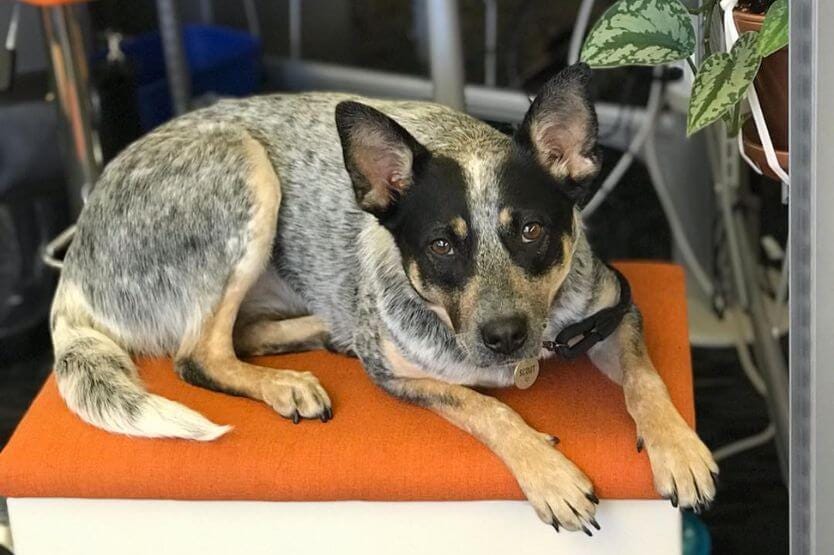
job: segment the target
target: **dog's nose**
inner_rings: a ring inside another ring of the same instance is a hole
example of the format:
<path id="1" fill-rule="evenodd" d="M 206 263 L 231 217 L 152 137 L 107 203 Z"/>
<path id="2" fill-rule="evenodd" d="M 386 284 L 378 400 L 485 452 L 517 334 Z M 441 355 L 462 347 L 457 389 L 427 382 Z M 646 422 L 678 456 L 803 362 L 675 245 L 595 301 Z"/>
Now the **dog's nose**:
<path id="1" fill-rule="evenodd" d="M 509 354 L 515 351 L 523 345 L 527 337 L 527 323 L 524 317 L 517 315 L 512 316 L 497 318 L 487 323 L 481 327 L 481 333 L 484 344 L 494 352 L 502 354 Z"/>

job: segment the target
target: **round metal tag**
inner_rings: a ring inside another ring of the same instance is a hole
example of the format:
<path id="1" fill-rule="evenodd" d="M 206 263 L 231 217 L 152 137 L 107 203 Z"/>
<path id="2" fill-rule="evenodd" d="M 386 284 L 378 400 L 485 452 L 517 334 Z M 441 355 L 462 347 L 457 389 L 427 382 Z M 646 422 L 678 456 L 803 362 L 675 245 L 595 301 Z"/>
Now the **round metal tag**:
<path id="1" fill-rule="evenodd" d="M 539 373 L 539 364 L 537 359 L 525 359 L 515 365 L 513 377 L 515 386 L 520 389 L 526 389 L 532 386 L 535 382 Z"/>

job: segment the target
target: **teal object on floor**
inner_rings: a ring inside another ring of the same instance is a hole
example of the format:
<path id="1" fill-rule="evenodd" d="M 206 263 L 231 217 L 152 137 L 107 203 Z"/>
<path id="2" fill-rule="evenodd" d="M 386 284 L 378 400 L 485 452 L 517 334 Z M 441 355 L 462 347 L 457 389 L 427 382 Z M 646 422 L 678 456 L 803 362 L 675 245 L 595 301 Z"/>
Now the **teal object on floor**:
<path id="1" fill-rule="evenodd" d="M 711 537 L 705 524 L 693 512 L 682 512 L 683 555 L 709 555 L 711 552 Z"/>

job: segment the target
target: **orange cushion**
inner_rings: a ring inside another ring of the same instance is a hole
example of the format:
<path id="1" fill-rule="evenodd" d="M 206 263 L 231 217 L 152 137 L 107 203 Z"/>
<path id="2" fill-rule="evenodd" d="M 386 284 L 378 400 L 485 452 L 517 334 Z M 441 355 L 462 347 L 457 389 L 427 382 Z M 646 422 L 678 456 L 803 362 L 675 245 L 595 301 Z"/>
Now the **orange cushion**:
<path id="1" fill-rule="evenodd" d="M 335 418 L 326 425 L 314 420 L 293 425 L 259 402 L 215 393 L 186 384 L 174 375 L 169 360 L 141 360 L 140 371 L 150 390 L 188 405 L 219 423 L 235 425 L 235 429 L 212 444 L 160 439 L 138 439 L 113 435 L 86 425 L 66 409 L 50 377 L 0 457 L 0 494 L 12 497 L 54 497 L 274 500 L 459 500 L 523 498 L 520 489 L 501 461 L 477 441 L 429 411 L 391 398 L 369 380 L 357 360 L 324 352 L 257 358 L 261 365 L 314 371 L 333 399 Z M 534 428 L 560 437 L 559 448 L 590 476 L 601 498 L 655 498 L 648 457 L 635 451 L 635 426 L 626 411 L 621 388 L 599 373 L 585 357 L 572 363 L 552 361 L 544 365 L 539 381 L 530 390 L 501 390 L 494 394 L 517 410 Z M 684 296 L 684 276 L 680 268 L 667 264 L 626 263 L 618 265 L 630 280 L 636 301 L 644 313 L 648 348 L 676 404 L 691 426 L 694 421 L 693 393 Z"/>

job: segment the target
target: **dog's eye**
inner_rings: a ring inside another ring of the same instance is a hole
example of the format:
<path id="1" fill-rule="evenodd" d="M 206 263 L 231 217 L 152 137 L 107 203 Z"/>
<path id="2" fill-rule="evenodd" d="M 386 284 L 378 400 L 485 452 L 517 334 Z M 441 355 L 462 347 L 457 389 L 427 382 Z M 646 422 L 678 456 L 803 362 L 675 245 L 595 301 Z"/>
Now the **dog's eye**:
<path id="1" fill-rule="evenodd" d="M 434 239 L 430 244 L 430 248 L 432 251 L 434 253 L 441 256 L 451 255 L 453 253 L 453 249 L 451 243 L 444 239 Z"/>
<path id="2" fill-rule="evenodd" d="M 530 243 L 538 240 L 542 236 L 543 232 L 543 227 L 540 223 L 536 222 L 529 222 L 523 226 L 522 231 L 522 240 L 526 243 Z"/>

